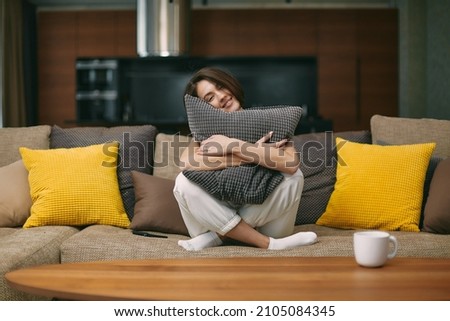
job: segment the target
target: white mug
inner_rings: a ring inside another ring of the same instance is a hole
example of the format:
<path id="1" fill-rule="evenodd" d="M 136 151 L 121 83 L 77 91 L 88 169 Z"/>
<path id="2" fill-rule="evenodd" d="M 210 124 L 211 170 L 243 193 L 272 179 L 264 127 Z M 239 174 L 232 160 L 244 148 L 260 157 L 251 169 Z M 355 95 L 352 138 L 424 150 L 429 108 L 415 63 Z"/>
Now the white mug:
<path id="1" fill-rule="evenodd" d="M 353 241 L 355 258 L 357 263 L 362 266 L 369 267 L 379 267 L 385 264 L 386 261 L 395 257 L 398 247 L 397 239 L 393 236 L 386 232 L 380 231 L 363 231 L 354 233 Z M 393 248 L 390 252 L 390 243 L 393 243 Z"/>

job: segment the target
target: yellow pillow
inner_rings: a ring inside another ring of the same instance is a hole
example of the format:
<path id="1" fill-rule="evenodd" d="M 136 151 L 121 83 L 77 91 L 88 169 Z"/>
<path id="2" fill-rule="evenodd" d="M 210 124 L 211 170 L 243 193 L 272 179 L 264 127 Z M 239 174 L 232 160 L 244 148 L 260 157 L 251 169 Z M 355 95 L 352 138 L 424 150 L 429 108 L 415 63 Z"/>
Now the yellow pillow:
<path id="1" fill-rule="evenodd" d="M 407 145 L 385 146 L 355 143 L 337 137 L 336 141 L 338 161 L 335 186 L 324 213 L 315 224 L 344 229 L 371 229 L 411 231 L 419 231 L 419 226 L 424 184 L 426 172 L 435 143 Z"/>
<path id="2" fill-rule="evenodd" d="M 118 151 L 118 142 L 113 142 L 85 147 L 64 149 L 34 150 L 23 147 L 19 149 L 25 165 L 29 173 L 28 178 L 32 203 L 30 216 L 24 224 L 23 228 L 51 225 L 85 226 L 95 224 L 110 225 L 127 228 L 130 222 L 125 212 L 119 189 L 116 170 Z"/>

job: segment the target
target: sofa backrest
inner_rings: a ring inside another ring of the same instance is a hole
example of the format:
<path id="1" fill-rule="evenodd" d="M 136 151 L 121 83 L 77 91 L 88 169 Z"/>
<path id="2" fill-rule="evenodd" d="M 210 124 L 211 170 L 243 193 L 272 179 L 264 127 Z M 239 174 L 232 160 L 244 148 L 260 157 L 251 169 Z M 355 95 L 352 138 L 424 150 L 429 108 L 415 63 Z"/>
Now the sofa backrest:
<path id="1" fill-rule="evenodd" d="M 25 147 L 33 149 L 49 149 L 49 139 L 51 131 L 51 126 L 47 125 L 37 125 L 39 126 L 23 127 L 0 128 L 0 167 L 8 165 L 22 158 L 19 152 L 19 147 Z"/>

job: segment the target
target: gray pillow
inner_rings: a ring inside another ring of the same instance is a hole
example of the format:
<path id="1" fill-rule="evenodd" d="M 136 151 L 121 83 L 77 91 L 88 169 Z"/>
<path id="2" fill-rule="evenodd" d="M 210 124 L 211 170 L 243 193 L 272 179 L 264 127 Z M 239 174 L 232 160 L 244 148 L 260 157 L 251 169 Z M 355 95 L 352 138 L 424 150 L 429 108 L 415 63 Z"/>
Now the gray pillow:
<path id="1" fill-rule="evenodd" d="M 202 141 L 215 134 L 219 134 L 249 142 L 254 143 L 270 131 L 273 131 L 272 141 L 277 141 L 294 136 L 295 130 L 302 115 L 302 108 L 297 106 L 285 106 L 281 105 L 277 106 L 257 107 L 247 108 L 237 112 L 224 112 L 211 106 L 211 105 L 198 98 L 186 95 L 185 102 L 190 131 L 196 141 Z"/>
<path id="2" fill-rule="evenodd" d="M 255 107 L 236 112 L 227 113 L 217 109 L 199 98 L 185 95 L 185 104 L 190 130 L 196 141 L 202 141 L 215 134 L 219 134 L 249 142 L 254 143 L 269 132 L 273 131 L 272 141 L 279 141 L 283 139 L 292 137 L 302 114 L 302 108 L 293 106 L 283 106 Z M 215 197 L 220 200 L 229 202 L 238 207 L 244 204 L 261 204 L 281 182 L 283 177 L 280 172 L 253 164 L 227 168 L 222 170 L 208 171 L 184 170 L 183 174 L 189 179 L 199 185 Z"/>
<path id="3" fill-rule="evenodd" d="M 296 218 L 296 225 L 307 224 L 315 224 L 318 218 L 324 213 L 330 197 L 334 189 L 336 178 L 337 155 L 335 143 L 335 137 L 338 136 L 353 142 L 364 143 L 371 143 L 371 135 L 369 131 L 362 130 L 360 131 L 351 131 L 335 133 L 331 132 L 311 133 L 298 135 L 293 138 L 294 145 L 300 156 L 300 168 L 304 175 L 304 185 L 301 199 Z"/>
<path id="4" fill-rule="evenodd" d="M 50 138 L 50 148 L 66 148 L 81 147 L 113 141 L 119 141 L 119 150 L 117 171 L 119 186 L 126 213 L 131 221 L 134 214 L 134 208 L 135 198 L 131 171 L 134 170 L 152 175 L 153 156 L 154 144 L 157 132 L 156 126 L 148 125 L 136 126 L 98 127 L 89 127 L 61 128 L 56 125 L 52 127 Z"/>

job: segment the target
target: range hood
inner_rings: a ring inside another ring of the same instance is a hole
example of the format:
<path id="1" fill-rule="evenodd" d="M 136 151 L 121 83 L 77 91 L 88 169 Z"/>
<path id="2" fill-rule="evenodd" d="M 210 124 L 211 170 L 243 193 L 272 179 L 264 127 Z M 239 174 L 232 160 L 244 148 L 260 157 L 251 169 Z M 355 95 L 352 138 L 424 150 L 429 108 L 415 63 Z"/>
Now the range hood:
<path id="1" fill-rule="evenodd" d="M 178 56 L 188 54 L 189 48 L 189 41 L 191 2 L 190 0 L 137 0 L 137 52 L 140 57 L 157 56 Z"/>

